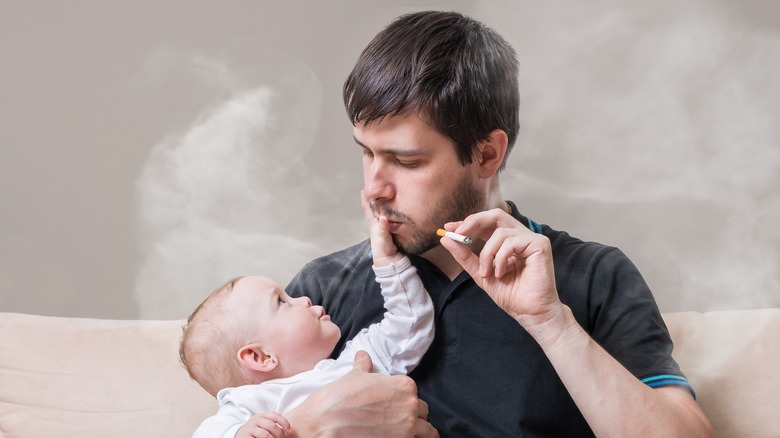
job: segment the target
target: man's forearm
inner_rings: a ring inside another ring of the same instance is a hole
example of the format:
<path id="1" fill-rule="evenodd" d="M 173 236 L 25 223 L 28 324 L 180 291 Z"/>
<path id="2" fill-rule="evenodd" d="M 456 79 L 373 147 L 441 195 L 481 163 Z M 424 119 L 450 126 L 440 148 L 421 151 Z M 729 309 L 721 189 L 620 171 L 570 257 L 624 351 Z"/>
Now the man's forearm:
<path id="1" fill-rule="evenodd" d="M 629 372 L 590 337 L 576 322 L 569 308 L 562 304 L 561 310 L 556 316 L 533 327 L 529 331 L 537 340 L 588 423 L 596 435 L 602 437 L 646 436 L 683 437 L 714 436 L 710 424 L 686 389 L 675 387 L 669 387 L 654 389 L 647 386 Z"/>

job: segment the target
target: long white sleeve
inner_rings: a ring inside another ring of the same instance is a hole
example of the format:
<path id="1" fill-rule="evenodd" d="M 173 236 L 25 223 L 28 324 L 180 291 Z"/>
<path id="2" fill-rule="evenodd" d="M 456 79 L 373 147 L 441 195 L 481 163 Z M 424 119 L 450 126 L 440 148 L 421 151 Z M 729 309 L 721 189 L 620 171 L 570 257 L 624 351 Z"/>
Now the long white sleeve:
<path id="1" fill-rule="evenodd" d="M 193 434 L 193 438 L 234 438 L 239 428 L 243 426 L 254 414 L 234 405 L 221 405 L 217 414 L 210 417 L 204 420 Z"/>
<path id="2" fill-rule="evenodd" d="M 392 375 L 407 374 L 417 366 L 433 340 L 434 332 L 434 314 L 432 302 L 409 258 L 405 256 L 400 261 L 383 267 L 374 267 L 376 281 L 380 284 L 386 310 L 382 321 L 364 329 L 350 341 L 346 345 L 338 360 L 352 361 L 357 350 L 366 350 L 371 356 L 376 371 Z"/>

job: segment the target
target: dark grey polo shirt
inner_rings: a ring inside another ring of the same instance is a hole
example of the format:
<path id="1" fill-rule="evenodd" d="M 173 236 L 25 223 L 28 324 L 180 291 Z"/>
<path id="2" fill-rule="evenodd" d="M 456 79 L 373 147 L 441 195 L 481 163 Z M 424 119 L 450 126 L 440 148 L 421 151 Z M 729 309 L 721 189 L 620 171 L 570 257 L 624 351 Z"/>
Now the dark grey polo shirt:
<path id="1" fill-rule="evenodd" d="M 485 437 L 567 437 L 593 436 L 590 429 L 541 349 L 531 336 L 493 302 L 464 271 L 452 282 L 432 264 L 422 257 L 411 257 L 435 306 L 435 340 L 420 364 L 410 375 L 417 383 L 420 397 L 430 405 L 429 419 L 442 436 Z M 540 225 L 518 213 L 515 205 L 511 204 L 514 217 L 534 231 L 547 235 L 552 244 L 557 289 L 562 301 L 571 308 L 578 322 L 593 338 L 634 375 L 651 386 L 674 384 L 690 387 L 671 356 L 672 342 L 649 288 L 632 262 L 618 249 L 580 240 L 544 225 Z M 382 319 L 383 301 L 372 271 L 369 241 L 364 242 L 310 262 L 293 279 L 286 291 L 292 296 L 308 295 L 315 304 L 322 304 L 342 331 L 342 338 L 332 355 L 337 356 L 344 343 L 363 328 Z"/>

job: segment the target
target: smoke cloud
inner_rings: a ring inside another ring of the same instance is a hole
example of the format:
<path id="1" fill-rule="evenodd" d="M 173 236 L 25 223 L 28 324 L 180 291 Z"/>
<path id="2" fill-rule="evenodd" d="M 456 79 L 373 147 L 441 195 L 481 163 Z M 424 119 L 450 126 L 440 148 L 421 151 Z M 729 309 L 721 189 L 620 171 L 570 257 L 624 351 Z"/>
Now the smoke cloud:
<path id="1" fill-rule="evenodd" d="M 183 132 L 170 136 L 154 146 L 137 181 L 138 238 L 143 260 L 137 279 L 136 292 L 142 319 L 184 318 L 218 285 L 235 276 L 255 274 L 268 276 L 283 285 L 308 261 L 323 254 L 327 246 L 315 231 L 323 220 L 310 202 L 315 199 L 327 206 L 329 197 L 338 196 L 338 178 L 333 178 L 326 184 L 305 163 L 304 157 L 312 144 L 317 127 L 322 95 L 317 78 L 303 65 L 288 59 L 267 59 L 269 67 L 258 66 L 256 76 L 221 59 L 188 55 L 166 50 L 151 59 L 150 70 L 154 75 L 169 74 L 177 80 L 194 78 L 214 96 L 211 103 Z M 361 237 L 362 224 L 351 225 L 355 242 Z"/>
<path id="2" fill-rule="evenodd" d="M 780 92 L 780 35 L 773 29 L 737 19 L 739 15 L 716 2 L 695 2 L 695 7 L 677 8 L 663 2 L 641 8 L 618 8 L 608 1 L 569 8 L 565 14 L 551 4 L 530 15 L 517 11 L 503 11 L 501 17 L 484 11 L 500 24 L 504 16 L 525 17 L 522 22 L 504 26 L 520 54 L 523 107 L 521 137 L 504 181 L 505 191 L 519 200 L 528 213 L 584 238 L 620 246 L 633 258 L 654 290 L 663 311 L 780 307 L 780 200 L 776 189 L 780 166 L 780 126 L 777 122 Z"/>
<path id="3" fill-rule="evenodd" d="M 749 14 L 749 9 L 723 2 L 695 0 L 684 8 L 668 0 L 633 8 L 609 1 L 568 4 L 565 13 L 557 4 L 503 2 L 499 10 L 491 3 L 476 3 L 472 14 L 500 32 L 517 49 L 521 65 L 521 132 L 501 182 L 503 193 L 531 217 L 582 238 L 620 247 L 634 260 L 653 290 L 663 311 L 780 307 L 780 198 L 776 193 L 780 164 L 780 129 L 777 106 L 780 94 L 780 36 L 774 27 Z M 323 94 L 317 77 L 299 61 L 253 50 L 237 57 L 226 53 L 209 56 L 163 51 L 149 61 L 148 77 L 163 77 L 203 109 L 184 129 L 156 144 L 138 181 L 139 240 L 144 261 L 136 286 L 142 317 L 183 317 L 215 286 L 235 275 L 251 273 L 268 275 L 283 284 L 309 259 L 363 238 L 363 222 L 330 207 L 329 199 L 358 199 L 359 165 L 347 175 L 333 175 L 326 165 L 305 165 L 319 128 Z M 327 225 L 327 236 L 316 233 Z"/>

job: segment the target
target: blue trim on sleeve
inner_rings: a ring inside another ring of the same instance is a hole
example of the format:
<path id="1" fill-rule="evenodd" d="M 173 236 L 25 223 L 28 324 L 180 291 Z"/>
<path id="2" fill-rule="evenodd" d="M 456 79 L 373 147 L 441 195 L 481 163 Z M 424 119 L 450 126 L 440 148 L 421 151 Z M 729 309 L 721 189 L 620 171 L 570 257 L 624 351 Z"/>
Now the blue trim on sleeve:
<path id="1" fill-rule="evenodd" d="M 526 218 L 528 223 L 528 228 L 536 233 L 540 233 L 542 232 L 541 227 L 539 224 L 533 221 L 529 218 Z"/>
<path id="2" fill-rule="evenodd" d="M 642 382 L 652 388 L 674 385 L 686 387 L 691 393 L 694 399 L 696 399 L 696 394 L 692 386 L 687 379 L 681 376 L 666 374 L 652 376 L 641 379 Z"/>

